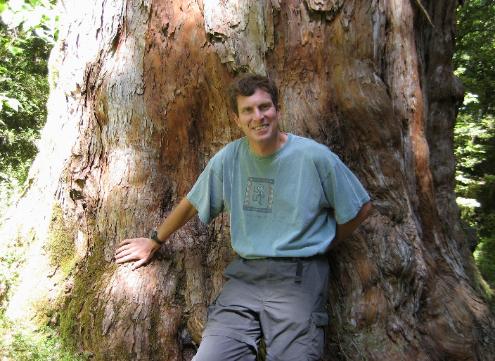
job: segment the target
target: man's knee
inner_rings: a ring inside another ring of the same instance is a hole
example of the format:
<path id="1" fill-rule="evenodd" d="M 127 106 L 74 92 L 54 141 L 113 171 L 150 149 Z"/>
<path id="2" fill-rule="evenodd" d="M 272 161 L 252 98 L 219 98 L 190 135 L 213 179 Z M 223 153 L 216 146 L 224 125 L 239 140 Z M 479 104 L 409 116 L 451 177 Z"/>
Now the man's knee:
<path id="1" fill-rule="evenodd" d="M 256 361 L 256 351 L 250 346 L 243 342 L 235 340 L 235 339 L 223 336 L 204 336 L 197 353 L 193 359 L 193 361 Z"/>

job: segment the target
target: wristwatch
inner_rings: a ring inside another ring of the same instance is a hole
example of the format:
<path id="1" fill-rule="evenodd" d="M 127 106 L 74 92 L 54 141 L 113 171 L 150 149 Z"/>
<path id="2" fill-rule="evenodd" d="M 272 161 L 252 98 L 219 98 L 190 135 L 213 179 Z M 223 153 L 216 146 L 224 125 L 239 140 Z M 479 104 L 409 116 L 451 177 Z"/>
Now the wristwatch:
<path id="1" fill-rule="evenodd" d="M 158 238 L 158 234 L 156 229 L 154 229 L 150 234 L 149 238 L 160 244 L 162 244 L 165 242 L 163 241 Z"/>

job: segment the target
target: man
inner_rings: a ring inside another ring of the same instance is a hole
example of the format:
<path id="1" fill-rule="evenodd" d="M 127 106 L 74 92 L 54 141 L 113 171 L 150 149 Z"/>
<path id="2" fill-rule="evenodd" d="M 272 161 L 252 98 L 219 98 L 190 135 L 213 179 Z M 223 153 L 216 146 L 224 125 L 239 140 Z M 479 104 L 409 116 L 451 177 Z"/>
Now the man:
<path id="1" fill-rule="evenodd" d="M 319 360 L 323 352 L 324 340 L 323 327 L 329 322 L 325 310 L 328 263 L 324 253 L 350 235 L 366 217 L 371 206 L 369 196 L 352 172 L 326 147 L 309 139 L 282 132 L 279 127 L 278 91 L 274 83 L 264 76 L 246 75 L 237 79 L 230 88 L 231 106 L 236 115 L 235 120 L 245 137 L 228 144 L 213 157 L 189 193 L 170 214 L 152 237 L 124 240 L 116 251 L 116 263 L 135 261 L 134 269 L 148 262 L 167 238 L 196 214 L 207 224 L 224 210 L 230 214 L 232 246 L 239 256 L 224 270 L 228 280 L 216 301 L 210 307 L 202 341 L 194 361 L 255 360 L 261 338 L 266 342 L 267 360 L 286 361 Z"/>

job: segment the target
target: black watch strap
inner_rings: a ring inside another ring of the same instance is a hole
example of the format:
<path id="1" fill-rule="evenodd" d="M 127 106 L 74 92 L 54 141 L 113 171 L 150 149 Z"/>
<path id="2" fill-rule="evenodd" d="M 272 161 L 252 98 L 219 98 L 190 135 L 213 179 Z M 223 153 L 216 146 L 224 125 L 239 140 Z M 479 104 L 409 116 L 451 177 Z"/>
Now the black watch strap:
<path id="1" fill-rule="evenodd" d="M 155 241 L 160 244 L 162 244 L 165 242 L 163 241 L 158 238 L 158 234 L 156 229 L 152 231 L 149 238 Z"/>

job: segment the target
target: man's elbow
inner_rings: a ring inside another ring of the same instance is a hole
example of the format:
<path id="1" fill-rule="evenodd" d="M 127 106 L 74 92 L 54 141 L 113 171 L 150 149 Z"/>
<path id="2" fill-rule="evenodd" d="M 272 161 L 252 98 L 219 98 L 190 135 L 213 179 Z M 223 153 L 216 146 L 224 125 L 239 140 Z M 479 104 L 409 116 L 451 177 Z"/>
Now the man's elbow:
<path id="1" fill-rule="evenodd" d="M 366 219 L 369 215 L 372 209 L 372 205 L 371 201 L 369 201 L 363 205 L 360 210 L 357 217 L 360 221 L 360 223 Z"/>

